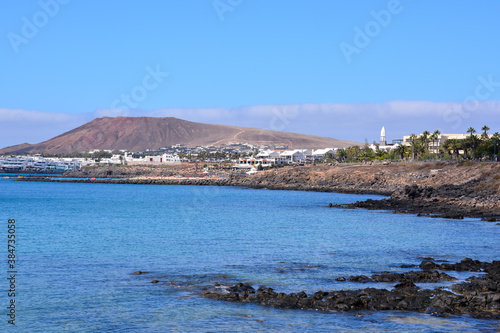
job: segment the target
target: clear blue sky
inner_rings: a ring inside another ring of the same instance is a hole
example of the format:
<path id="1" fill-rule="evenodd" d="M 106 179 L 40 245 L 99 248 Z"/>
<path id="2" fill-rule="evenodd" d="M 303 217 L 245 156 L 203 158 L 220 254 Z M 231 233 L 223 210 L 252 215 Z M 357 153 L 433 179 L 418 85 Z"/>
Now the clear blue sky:
<path id="1" fill-rule="evenodd" d="M 427 101 L 459 104 L 471 95 L 482 101 L 500 100 L 500 36 L 500 1 L 426 0 L 372 1 L 304 0 L 174 0 L 117 1 L 49 0 L 33 1 L 3 0 L 0 15 L 0 119 L 12 129 L 18 110 L 37 111 L 38 117 L 66 114 L 95 114 L 96 110 L 128 107 L 138 115 L 160 109 L 191 109 L 184 119 L 197 120 L 194 109 L 225 108 L 237 113 L 239 108 L 259 105 L 336 104 L 384 103 L 394 101 Z M 360 141 L 368 136 L 355 130 L 328 133 L 321 120 L 316 118 L 317 128 L 312 123 L 302 130 L 299 123 L 282 129 Z M 267 127 L 265 123 L 253 122 L 249 113 L 241 112 L 241 117 L 199 117 L 200 121 Z M 461 130 L 478 119 L 469 116 L 458 126 L 441 115 L 428 131 L 439 127 L 448 132 Z M 411 128 L 402 110 L 395 125 L 399 131 L 420 132 L 428 121 Z M 37 137 L 9 139 L 0 136 L 0 146 L 49 138 L 49 129 Z M 480 76 L 487 80 L 489 74 L 493 83 L 476 91 Z M 167 74 L 155 81 L 148 73 L 157 70 Z M 492 127 L 500 127 L 497 119 L 482 119 Z M 374 108 L 368 108 L 365 117 L 376 120 Z M 345 44 L 358 50 L 345 57 Z M 130 105 L 121 96 L 136 93 Z M 367 34 L 369 40 L 358 37 L 357 28 Z M 490 103 L 491 112 L 499 112 L 498 103 Z M 372 124 L 378 130 L 384 123 L 383 119 Z M 371 12 L 379 13 L 379 24 Z M 66 122 L 68 129 L 76 123 Z M 175 114 L 182 119 L 182 110 Z M 345 130 L 344 124 L 335 125 Z"/>

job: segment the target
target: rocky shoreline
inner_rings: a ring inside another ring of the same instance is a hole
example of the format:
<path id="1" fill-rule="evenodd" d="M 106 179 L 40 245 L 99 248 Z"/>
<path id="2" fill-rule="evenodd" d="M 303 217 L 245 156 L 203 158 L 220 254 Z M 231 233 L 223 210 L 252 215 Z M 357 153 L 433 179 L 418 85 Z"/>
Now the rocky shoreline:
<path id="1" fill-rule="evenodd" d="M 354 290 L 318 291 L 310 295 L 303 291 L 288 294 L 276 292 L 273 288 L 259 286 L 257 290 L 250 284 L 240 283 L 231 286 L 223 285 L 217 283 L 211 286 L 204 287 L 200 295 L 206 298 L 223 301 L 246 303 L 251 303 L 283 309 L 296 309 L 335 312 L 358 311 L 366 310 L 371 311 L 393 310 L 428 313 L 438 316 L 459 315 L 470 315 L 477 318 L 500 319 L 500 261 L 494 261 L 490 263 L 466 258 L 459 263 L 453 264 L 448 263 L 438 264 L 430 260 L 424 260 L 420 265 L 421 271 L 414 271 L 406 273 L 384 273 L 370 277 L 362 276 L 354 276 L 347 278 L 338 278 L 337 281 L 374 282 L 393 282 L 397 283 L 392 290 L 372 288 Z M 464 282 L 452 285 L 451 291 L 442 287 L 433 289 L 422 289 L 414 284 L 441 281 L 452 281 L 457 279 L 437 270 L 481 272 L 483 275 L 471 277 Z M 157 283 L 162 281 L 153 280 Z"/>
<path id="2" fill-rule="evenodd" d="M 473 182 L 462 186 L 450 185 L 431 187 L 421 187 L 417 185 L 408 186 L 408 185 L 397 191 L 393 192 L 390 198 L 379 200 L 375 200 L 359 201 L 351 204 L 335 205 L 331 204 L 330 207 L 349 209 L 353 209 L 360 208 L 372 210 L 390 210 L 396 213 L 411 214 L 416 214 L 419 216 L 436 217 L 454 219 L 461 219 L 468 217 L 482 218 L 484 221 L 495 222 L 500 220 L 500 211 L 499 207 L 500 197 L 498 194 L 484 193 L 480 190 L 476 190 L 480 184 L 477 180 Z"/>
<path id="3" fill-rule="evenodd" d="M 216 176 L 203 177 L 189 168 L 120 167 L 113 166 L 85 169 L 81 171 L 64 173 L 63 177 L 76 177 L 80 179 L 26 178 L 21 181 L 36 181 L 121 184 L 236 186 L 259 189 L 264 188 L 272 190 L 294 190 L 359 194 L 375 194 L 389 196 L 391 198 L 380 200 L 369 200 L 346 205 L 325 202 L 325 206 L 345 209 L 358 208 L 381 210 L 391 210 L 398 213 L 407 213 L 425 216 L 461 219 L 465 217 L 478 217 L 492 222 L 500 220 L 500 165 L 496 163 L 465 162 L 457 163 L 431 162 L 433 163 L 418 163 L 379 165 L 350 164 L 331 166 L 320 165 L 287 167 L 260 172 L 254 175 L 234 175 L 223 173 Z"/>

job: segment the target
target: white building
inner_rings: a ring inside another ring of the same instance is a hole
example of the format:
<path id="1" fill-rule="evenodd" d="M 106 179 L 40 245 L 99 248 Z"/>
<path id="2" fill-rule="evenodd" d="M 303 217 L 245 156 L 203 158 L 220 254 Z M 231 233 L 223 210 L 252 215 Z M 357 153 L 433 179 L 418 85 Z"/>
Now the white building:
<path id="1" fill-rule="evenodd" d="M 437 139 L 433 141 L 429 139 L 428 142 L 428 147 L 430 152 L 435 154 L 439 153 L 440 148 L 447 139 L 456 139 L 461 140 L 469 138 L 470 135 L 466 134 L 438 134 Z M 411 146 L 411 144 L 412 140 L 410 135 L 403 137 L 403 145 L 410 146 Z M 417 139 L 421 137 L 423 135 L 421 134 L 417 136 Z M 462 151 L 459 153 L 461 154 L 464 152 Z"/>
<path id="2" fill-rule="evenodd" d="M 0 158 L 0 168 L 6 171 L 56 171 L 79 170 L 82 165 L 82 159 L 62 158 L 49 158 L 25 156 L 17 156 L 15 157 Z"/>
<path id="3" fill-rule="evenodd" d="M 274 164 L 285 163 L 313 163 L 325 159 L 327 154 L 329 153 L 335 156 L 338 148 L 323 148 L 321 149 L 300 149 L 288 150 L 281 152 L 270 150 L 264 150 L 259 152 L 256 156 L 257 159 L 268 160 L 275 160 Z"/>
<path id="4" fill-rule="evenodd" d="M 278 158 L 256 158 L 250 157 L 246 158 L 240 158 L 234 162 L 234 167 L 239 168 L 249 168 L 253 166 L 256 166 L 261 165 L 264 167 L 269 167 L 276 164 L 279 164 L 280 162 Z"/>
<path id="5" fill-rule="evenodd" d="M 24 170 L 30 166 L 30 165 L 34 165 L 34 160 L 30 157 L 22 156 L 18 156 L 20 157 L 8 157 L 0 161 L 1 167 L 6 171 Z"/>
<path id="6" fill-rule="evenodd" d="M 301 150 L 295 149 L 297 150 L 291 150 L 285 151 L 281 153 L 280 154 L 279 160 L 283 163 L 294 163 L 305 162 L 305 157 L 306 157 L 303 151 Z"/>
<path id="7" fill-rule="evenodd" d="M 389 151 L 393 149 L 395 149 L 401 144 L 397 143 L 393 143 L 391 144 L 387 143 L 386 136 L 386 131 L 384 125 L 381 130 L 380 139 L 379 144 L 374 143 L 368 146 L 373 150 L 376 151 L 377 149 L 382 150 Z"/>
<path id="8" fill-rule="evenodd" d="M 258 158 L 266 159 L 267 158 L 272 158 L 276 159 L 279 158 L 280 154 L 278 152 L 274 151 L 267 149 L 269 150 L 261 151 L 255 156 Z"/>
<path id="9" fill-rule="evenodd" d="M 181 161 L 178 155 L 167 154 L 165 153 L 161 155 L 146 156 L 143 158 L 131 158 L 125 155 L 125 161 L 130 165 L 140 164 L 145 165 L 180 165 Z"/>
<path id="10" fill-rule="evenodd" d="M 337 148 L 325 148 L 321 149 L 313 150 L 312 154 L 314 158 L 314 161 L 323 160 L 325 159 L 327 154 L 329 153 L 335 156 L 336 154 Z"/>

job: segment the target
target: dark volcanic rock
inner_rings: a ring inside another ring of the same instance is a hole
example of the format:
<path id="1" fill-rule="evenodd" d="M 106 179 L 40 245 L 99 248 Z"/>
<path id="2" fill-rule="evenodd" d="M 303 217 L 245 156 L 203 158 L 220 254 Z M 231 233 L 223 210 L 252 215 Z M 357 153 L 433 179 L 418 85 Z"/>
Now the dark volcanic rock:
<path id="1" fill-rule="evenodd" d="M 424 270 L 430 270 L 434 269 L 438 267 L 438 265 L 433 262 L 429 260 L 425 260 L 420 264 L 420 268 Z"/>
<path id="2" fill-rule="evenodd" d="M 409 288 L 414 288 L 421 289 L 412 282 L 410 281 L 404 281 L 396 285 L 395 286 L 394 288 L 396 289 Z"/>
<path id="3" fill-rule="evenodd" d="M 348 279 L 348 281 L 353 282 L 357 282 L 364 283 L 373 281 L 372 279 L 367 276 L 363 275 L 358 275 L 360 276 L 350 276 Z"/>
<path id="4" fill-rule="evenodd" d="M 448 271 L 467 271 L 478 272 L 482 270 L 487 270 L 487 269 L 495 266 L 496 260 L 492 263 L 488 263 L 470 259 L 471 258 L 464 258 L 461 262 L 453 264 L 449 263 L 443 263 L 439 265 L 432 261 L 424 261 L 419 265 L 423 269 L 436 269 Z"/>
<path id="5" fill-rule="evenodd" d="M 496 173 L 491 172 L 486 172 L 480 177 L 472 178 L 468 181 L 456 180 L 456 184 L 440 184 L 426 183 L 429 185 L 419 185 L 415 184 L 402 186 L 394 190 L 390 198 L 381 200 L 369 200 L 346 205 L 331 205 L 337 208 L 360 208 L 376 210 L 391 210 L 399 213 L 412 214 L 417 214 L 418 216 L 437 217 L 452 219 L 462 219 L 465 217 L 479 217 L 486 221 L 494 222 L 500 218 L 500 208 L 498 204 L 500 201 L 500 192 L 494 189 L 493 186 L 487 186 L 488 182 L 496 182 L 498 178 L 487 178 Z M 497 166 L 492 166 L 493 171 Z M 468 178 L 465 174 L 461 177 Z"/>
<path id="6" fill-rule="evenodd" d="M 457 278 L 452 277 L 445 273 L 441 273 L 437 271 L 424 271 L 420 272 L 417 271 L 413 272 L 409 272 L 400 274 L 396 273 L 389 273 L 377 275 L 372 275 L 373 281 L 380 282 L 393 282 L 397 281 L 406 282 L 404 281 L 412 282 L 423 283 L 443 281 L 455 281 Z"/>
<path id="7" fill-rule="evenodd" d="M 351 282 L 358 282 L 362 283 L 371 282 L 410 282 L 425 283 L 443 281 L 455 281 L 455 278 L 445 273 L 441 273 L 437 271 L 427 270 L 429 271 L 415 271 L 403 273 L 389 273 L 375 274 L 370 277 L 364 275 L 356 276 L 351 276 L 347 279 Z M 434 264 L 434 268 L 439 267 Z M 336 279 L 338 281 L 342 280 Z"/>
<path id="8" fill-rule="evenodd" d="M 240 283 L 233 286 L 221 286 L 217 284 L 212 287 L 208 287 L 201 293 L 206 298 L 235 302 L 252 303 L 279 308 L 316 310 L 323 311 L 336 311 L 369 310 L 373 311 L 386 310 L 395 310 L 425 312 L 440 316 L 454 314 L 469 314 L 475 317 L 500 319 L 500 260 L 489 263 L 466 258 L 457 264 L 442 264 L 462 270 L 473 270 L 479 267 L 485 271 L 486 275 L 479 277 L 472 277 L 466 282 L 453 285 L 452 292 L 439 288 L 432 290 L 418 288 L 412 280 L 432 282 L 443 280 L 451 281 L 455 279 L 446 274 L 435 271 L 429 271 L 402 273 L 385 273 L 378 275 L 374 275 L 370 278 L 366 276 L 351 276 L 348 280 L 357 282 L 376 281 L 402 281 L 391 290 L 371 288 L 356 290 L 319 291 L 309 296 L 303 291 L 289 294 L 276 292 L 271 288 L 260 286 L 256 291 L 251 285 Z"/>
<path id="9" fill-rule="evenodd" d="M 141 271 L 137 271 L 133 273 L 135 275 L 139 275 L 144 274 L 149 272 Z"/>
<path id="10" fill-rule="evenodd" d="M 255 294 L 231 292 L 228 292 L 230 287 L 222 291 L 204 291 L 203 296 L 214 299 L 236 302 L 253 303 L 280 308 L 317 310 L 324 311 L 376 310 L 404 310 L 424 312 L 431 303 L 431 296 L 434 292 L 427 290 L 420 291 L 416 288 L 410 285 L 405 286 L 391 291 L 384 289 L 367 288 L 359 290 L 328 291 L 319 291 L 310 296 L 304 292 L 287 294 L 283 293 L 277 293 L 273 290 L 264 286 L 259 287 Z"/>

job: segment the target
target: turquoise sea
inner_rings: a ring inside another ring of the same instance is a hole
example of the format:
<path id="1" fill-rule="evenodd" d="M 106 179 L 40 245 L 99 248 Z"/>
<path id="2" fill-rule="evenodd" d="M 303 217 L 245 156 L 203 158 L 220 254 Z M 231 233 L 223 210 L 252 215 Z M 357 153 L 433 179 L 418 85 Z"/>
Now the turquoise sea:
<path id="1" fill-rule="evenodd" d="M 327 313 L 312 311 L 274 309 L 252 304 L 229 303 L 201 298 L 198 293 L 201 287 L 216 283 L 247 282 L 256 286 L 265 285 L 279 292 L 330 290 L 348 288 L 363 288 L 370 285 L 335 281 L 336 277 L 358 274 L 369 275 L 383 271 L 400 272 L 410 270 L 398 268 L 401 264 L 418 264 L 426 256 L 455 263 L 466 257 L 487 261 L 500 259 L 500 226 L 476 219 L 454 220 L 426 218 L 381 211 L 331 209 L 326 206 L 330 203 L 347 203 L 380 196 L 288 191 L 258 190 L 230 187 L 88 184 L 22 182 L 0 178 L 0 216 L 3 225 L 0 237 L 3 251 L 0 331 L 37 332 L 330 332 L 338 331 L 355 332 L 495 332 L 499 325 L 499 321 L 474 319 L 466 316 L 435 317 L 425 314 L 398 312 L 373 312 Z M 8 219 L 16 219 L 16 326 L 8 325 L 7 234 Z M 470 275 L 451 272 L 462 280 Z M 376 284 L 381 288 L 391 288 L 392 284 Z M 133 275 L 138 270 L 149 272 L 141 275 Z M 151 284 L 153 278 L 165 282 Z"/>

